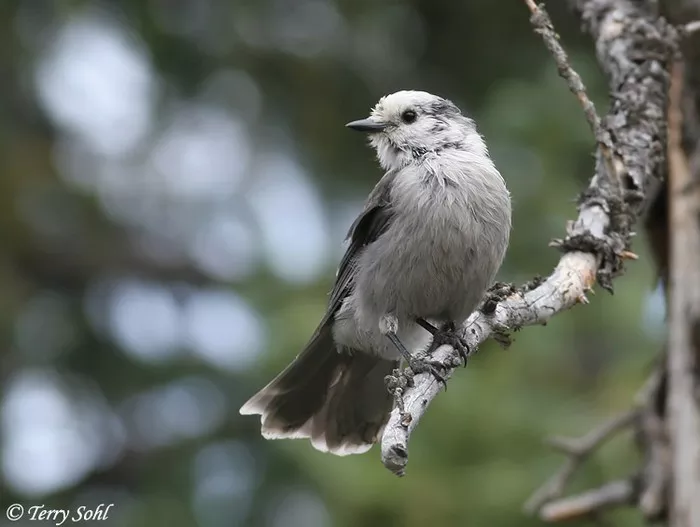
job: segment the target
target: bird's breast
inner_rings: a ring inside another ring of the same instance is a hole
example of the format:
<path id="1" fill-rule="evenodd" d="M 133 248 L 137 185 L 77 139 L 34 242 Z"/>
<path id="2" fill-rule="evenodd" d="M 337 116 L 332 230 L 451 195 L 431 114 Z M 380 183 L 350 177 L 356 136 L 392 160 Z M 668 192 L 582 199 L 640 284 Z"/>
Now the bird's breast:
<path id="1" fill-rule="evenodd" d="M 476 307 L 503 259 L 510 229 L 510 205 L 509 196 L 502 179 L 492 164 L 477 160 L 473 163 L 452 163 L 449 167 L 433 159 L 434 165 L 416 164 L 404 168 L 393 180 L 389 198 L 392 219 L 386 230 L 377 240 L 366 247 L 359 260 L 356 292 L 362 312 L 368 314 L 364 319 L 370 322 L 378 315 L 390 312 L 407 321 L 419 317 L 462 322 Z"/>
<path id="2" fill-rule="evenodd" d="M 450 179 L 438 176 L 422 176 L 424 177 L 407 178 L 396 185 L 392 207 L 399 221 L 394 222 L 398 229 L 403 230 L 402 236 L 406 241 L 430 245 L 434 250 L 453 251 L 469 246 L 473 240 L 475 224 L 479 220 L 474 216 L 474 212 L 467 190 Z"/>
<path id="3" fill-rule="evenodd" d="M 481 287 L 475 274 L 475 250 L 481 230 L 475 223 L 466 197 L 453 188 L 447 186 L 434 189 L 429 193 L 418 190 L 414 193 L 403 194 L 403 199 L 393 200 L 393 219 L 390 227 L 375 243 L 368 246 L 361 265 L 360 290 L 367 295 L 367 300 L 381 312 L 392 312 L 409 317 L 452 318 L 455 313 L 460 314 L 469 308 L 464 305 L 474 303 L 470 296 L 469 286 Z"/>

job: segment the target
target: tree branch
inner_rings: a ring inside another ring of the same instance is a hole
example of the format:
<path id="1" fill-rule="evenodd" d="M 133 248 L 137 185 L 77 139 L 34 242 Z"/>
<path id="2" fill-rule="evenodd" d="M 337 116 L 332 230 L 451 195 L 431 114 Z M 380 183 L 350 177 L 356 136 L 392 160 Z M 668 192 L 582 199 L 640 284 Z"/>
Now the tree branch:
<path id="1" fill-rule="evenodd" d="M 552 439 L 550 444 L 569 456 L 564 464 L 526 503 L 525 510 L 530 513 L 538 513 L 541 519 L 548 522 L 556 522 L 599 514 L 605 509 L 615 506 L 637 504 L 648 521 L 658 521 L 666 510 L 670 469 L 668 444 L 663 422 L 658 413 L 660 396 L 664 390 L 664 367 L 656 367 L 634 399 L 633 408 L 606 422 L 579 439 Z M 561 497 L 577 471 L 602 445 L 620 432 L 632 427 L 640 448 L 644 455 L 643 467 L 633 475 L 622 480 L 606 483 L 600 487 L 575 496 Z"/>
<path id="2" fill-rule="evenodd" d="M 612 172 L 606 169 L 605 154 L 598 139 L 596 170 L 588 188 L 579 198 L 579 218 L 567 226 L 567 238 L 553 242 L 565 253 L 551 275 L 534 289 L 514 293 L 498 303 L 492 313 L 474 312 L 461 329 L 472 350 L 491 336 L 528 325 L 543 324 L 553 316 L 579 303 L 586 303 L 585 295 L 597 281 L 601 286 L 611 290 L 611 279 L 622 272 L 624 259 L 634 257 L 629 251 L 631 228 L 641 213 L 645 197 L 663 171 L 665 157 L 666 99 L 668 80 L 667 66 L 676 47 L 677 32 L 662 19 L 654 17 L 637 2 L 622 0 L 578 0 L 573 3 L 595 41 L 598 58 L 608 77 L 612 100 L 609 113 L 600 123 L 611 139 Z M 408 439 L 440 388 L 430 373 L 415 376 L 414 385 L 400 391 L 403 405 L 396 405 L 385 428 L 381 443 L 381 454 L 384 465 L 397 475 L 403 475 L 408 459 Z M 446 363 L 446 378 L 454 371 L 453 349 L 443 345 L 432 357 Z"/>
<path id="3" fill-rule="evenodd" d="M 635 482 L 630 479 L 607 483 L 599 488 L 590 490 L 580 494 L 552 502 L 541 508 L 540 515 L 542 520 L 548 522 L 561 522 L 590 516 L 609 508 L 632 503 L 636 492 L 635 487 Z"/>
<path id="4" fill-rule="evenodd" d="M 543 486 L 534 493 L 525 506 L 527 512 L 532 513 L 543 510 L 543 506 L 552 500 L 561 497 L 577 470 L 583 465 L 590 455 L 594 452 L 605 442 L 622 430 L 630 428 L 639 416 L 639 411 L 633 410 L 619 415 L 580 438 L 552 438 L 548 441 L 550 445 L 568 456 L 566 461 L 559 471 L 552 476 Z"/>
<path id="5" fill-rule="evenodd" d="M 596 140 L 605 165 L 608 177 L 614 177 L 616 169 L 613 159 L 611 138 L 608 132 L 603 128 L 600 118 L 597 113 L 594 104 L 587 95 L 586 89 L 580 76 L 571 66 L 566 52 L 559 42 L 559 36 L 555 31 L 551 20 L 543 5 L 537 6 L 533 0 L 524 0 L 532 15 L 530 20 L 536 32 L 542 36 L 545 45 L 552 55 L 556 63 L 559 75 L 566 81 L 571 92 L 576 96 L 580 103 L 587 121 Z"/>

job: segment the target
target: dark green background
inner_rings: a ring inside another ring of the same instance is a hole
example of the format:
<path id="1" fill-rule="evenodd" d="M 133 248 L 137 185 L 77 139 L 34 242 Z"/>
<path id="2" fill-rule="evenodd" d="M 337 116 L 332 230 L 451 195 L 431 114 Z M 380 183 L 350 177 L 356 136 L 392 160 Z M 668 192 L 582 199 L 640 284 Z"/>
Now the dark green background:
<path id="1" fill-rule="evenodd" d="M 642 256 L 616 284 L 615 296 L 600 291 L 589 304 L 557 317 L 546 326 L 524 329 L 507 352 L 490 342 L 435 401 L 413 437 L 407 477 L 398 480 L 382 467 L 376 448 L 362 456 L 337 458 L 314 451 L 306 441 L 263 442 L 257 418 L 238 416 L 238 407 L 301 350 L 321 315 L 342 248 L 341 237 L 380 173 L 363 139 L 342 127 L 345 122 L 364 116 L 380 96 L 401 89 L 424 89 L 450 98 L 476 119 L 515 200 L 512 241 L 500 279 L 521 282 L 552 270 L 559 255 L 547 245 L 576 214 L 574 199 L 591 173 L 593 142 L 581 111 L 531 27 L 524 3 L 487 0 L 130 0 L 116 1 L 4 0 L 0 5 L 0 369 L 2 425 L 2 509 L 14 502 L 66 508 L 114 502 L 107 526 L 450 526 L 503 527 L 540 525 L 522 512 L 522 503 L 561 461 L 541 443 L 549 433 L 577 435 L 627 405 L 663 341 L 663 311 L 645 244 L 638 238 L 634 248 Z M 551 14 L 575 65 L 603 112 L 607 91 L 588 40 L 562 2 L 551 2 Z M 577 481 L 578 489 L 629 473 L 637 456 L 627 436 L 604 449 Z M 642 525 L 635 511 L 614 513 L 616 527 Z"/>

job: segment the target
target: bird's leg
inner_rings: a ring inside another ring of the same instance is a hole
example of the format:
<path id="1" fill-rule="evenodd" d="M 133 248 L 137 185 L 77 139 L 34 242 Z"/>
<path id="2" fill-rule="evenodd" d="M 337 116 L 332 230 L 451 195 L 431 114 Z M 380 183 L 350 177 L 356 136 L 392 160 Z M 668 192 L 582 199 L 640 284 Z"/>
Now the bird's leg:
<path id="1" fill-rule="evenodd" d="M 468 344 L 465 339 L 458 334 L 455 323 L 451 321 L 446 322 L 441 328 L 438 328 L 422 318 L 417 318 L 416 321 L 420 326 L 433 335 L 433 339 L 427 353 L 431 354 L 443 344 L 448 344 L 454 348 L 462 359 L 465 367 L 470 353 L 470 349 Z"/>
<path id="2" fill-rule="evenodd" d="M 390 332 L 386 336 L 398 350 L 406 362 L 413 373 L 416 374 L 427 372 L 431 373 L 436 379 L 439 382 L 446 386 L 446 380 L 439 372 L 437 367 L 444 367 L 442 364 L 436 361 L 431 361 L 427 358 L 421 358 L 413 356 L 400 341 L 396 333 Z"/>
<path id="3" fill-rule="evenodd" d="M 397 334 L 398 322 L 394 316 L 384 316 L 380 324 L 380 328 L 387 338 L 395 347 L 406 362 L 413 373 L 416 374 L 427 372 L 432 374 L 436 380 L 446 386 L 446 381 L 442 374 L 437 369 L 445 367 L 440 362 L 432 361 L 428 358 L 421 358 L 413 356 L 406 348 L 400 340 Z"/>

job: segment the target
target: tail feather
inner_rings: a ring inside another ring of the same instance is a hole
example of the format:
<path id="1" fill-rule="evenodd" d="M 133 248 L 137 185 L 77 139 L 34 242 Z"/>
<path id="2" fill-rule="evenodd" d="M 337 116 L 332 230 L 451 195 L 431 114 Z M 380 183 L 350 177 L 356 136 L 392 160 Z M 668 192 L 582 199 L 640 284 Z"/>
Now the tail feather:
<path id="1" fill-rule="evenodd" d="M 316 449 L 340 455 L 366 452 L 376 442 L 382 431 L 392 407 L 392 399 L 384 385 L 384 377 L 396 367 L 396 362 L 350 350 L 342 349 L 338 352 L 329 325 L 320 328 L 305 350 L 281 373 L 247 402 L 240 410 L 241 414 L 261 414 L 262 436 L 268 439 L 295 438 L 309 438 Z"/>

